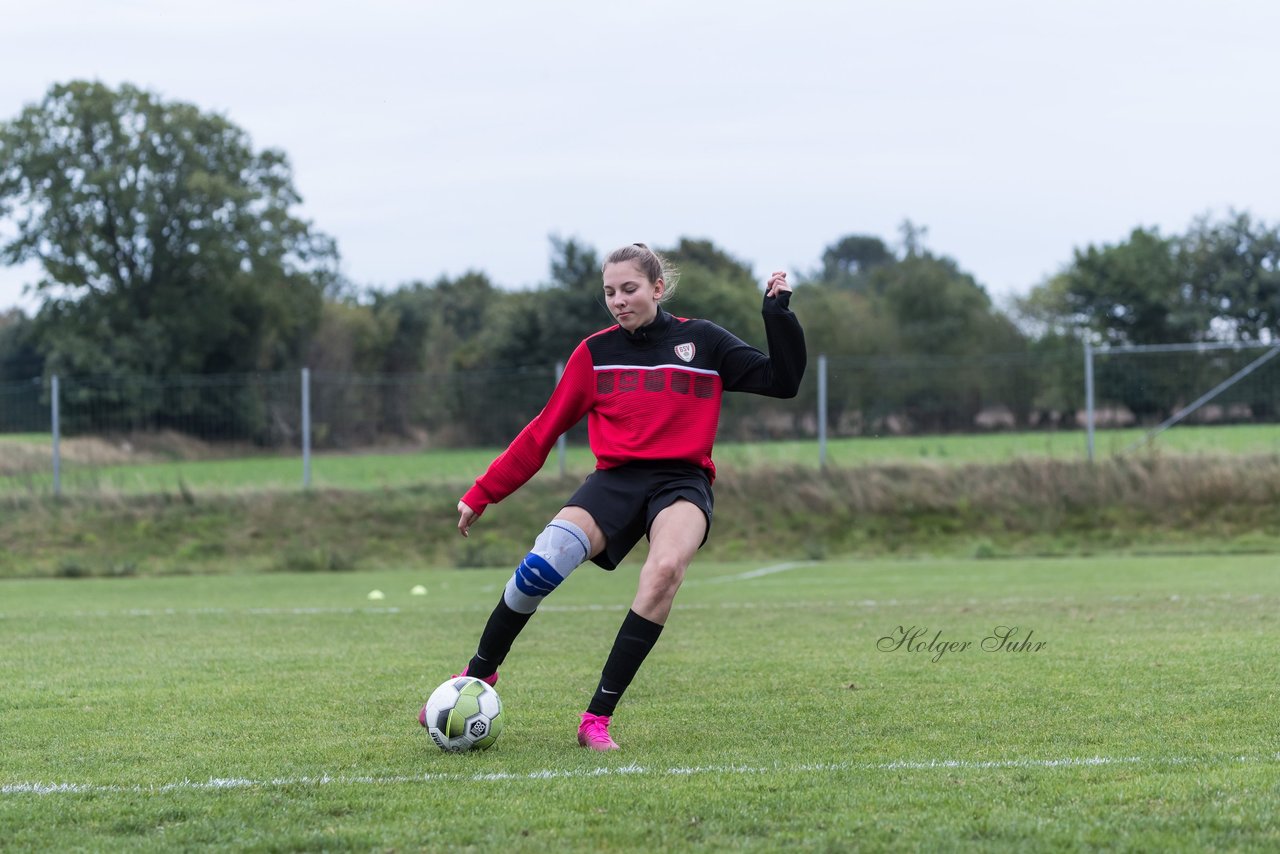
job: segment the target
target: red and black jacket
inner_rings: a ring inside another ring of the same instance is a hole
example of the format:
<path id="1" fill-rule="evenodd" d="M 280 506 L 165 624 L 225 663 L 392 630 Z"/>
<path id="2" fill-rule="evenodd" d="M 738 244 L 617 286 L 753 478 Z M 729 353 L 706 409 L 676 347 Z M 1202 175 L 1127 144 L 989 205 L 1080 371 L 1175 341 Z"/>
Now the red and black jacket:
<path id="1" fill-rule="evenodd" d="M 539 471 L 559 436 L 587 416 L 589 444 L 602 470 L 639 460 L 677 460 L 705 467 L 714 480 L 715 468 L 711 458 L 723 391 L 741 391 L 782 398 L 795 397 L 808 359 L 803 332 L 789 306 L 790 292 L 764 298 L 763 312 L 769 355 L 765 354 L 708 320 L 676 318 L 660 308 L 653 322 L 631 333 L 616 325 L 582 340 L 567 361 L 565 371 L 545 408 L 521 432 L 461 499 L 477 513 L 511 494 Z"/>

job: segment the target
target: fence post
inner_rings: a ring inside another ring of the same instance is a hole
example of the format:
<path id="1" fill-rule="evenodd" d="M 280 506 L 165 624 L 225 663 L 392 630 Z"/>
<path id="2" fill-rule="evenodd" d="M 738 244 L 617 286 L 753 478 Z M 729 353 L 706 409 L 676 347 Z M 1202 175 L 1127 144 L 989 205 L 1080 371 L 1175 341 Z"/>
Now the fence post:
<path id="1" fill-rule="evenodd" d="M 1090 462 L 1094 462 L 1095 454 L 1095 409 L 1093 359 L 1093 349 L 1089 338 L 1084 339 L 1086 418 L 1087 457 Z"/>
<path id="2" fill-rule="evenodd" d="M 559 470 L 559 475 L 562 479 L 566 474 L 566 454 L 567 442 L 565 434 L 561 434 L 557 440 L 557 451 Z M 557 386 L 562 378 L 565 368 L 565 363 L 562 361 L 557 361 L 555 365 L 555 382 Z"/>
<path id="3" fill-rule="evenodd" d="M 61 497 L 60 458 L 59 377 L 55 373 L 51 378 L 51 422 L 52 444 L 53 492 L 56 497 Z"/>
<path id="4" fill-rule="evenodd" d="M 825 353 L 818 356 L 817 427 L 819 454 L 819 469 L 825 469 L 827 454 L 827 421 L 828 417 L 827 384 L 827 373 L 828 361 Z"/>
<path id="5" fill-rule="evenodd" d="M 301 371 L 301 433 L 303 464 L 303 489 L 309 489 L 311 482 L 311 424 L 310 401 L 310 375 L 309 368 L 303 367 Z"/>

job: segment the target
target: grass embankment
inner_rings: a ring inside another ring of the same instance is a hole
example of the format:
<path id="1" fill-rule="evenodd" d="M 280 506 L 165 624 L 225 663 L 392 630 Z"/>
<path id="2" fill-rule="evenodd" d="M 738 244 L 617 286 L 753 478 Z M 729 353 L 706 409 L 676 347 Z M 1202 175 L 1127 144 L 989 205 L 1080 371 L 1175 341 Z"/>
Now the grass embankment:
<path id="1" fill-rule="evenodd" d="M 993 464 L 896 463 L 827 468 L 721 466 L 713 537 L 703 552 L 706 560 L 892 555 L 1005 556 L 1084 554 L 1102 551 L 1280 551 L 1280 456 L 1153 456 L 1087 462 L 1028 458 Z M 11 497 L 0 498 L 0 577 L 218 573 L 246 571 L 335 571 L 436 566 L 506 566 L 514 563 L 579 480 L 542 474 L 506 502 L 490 509 L 466 541 L 457 535 L 455 504 L 468 482 L 462 478 L 397 488 L 195 495 L 188 491 L 147 496 Z"/>

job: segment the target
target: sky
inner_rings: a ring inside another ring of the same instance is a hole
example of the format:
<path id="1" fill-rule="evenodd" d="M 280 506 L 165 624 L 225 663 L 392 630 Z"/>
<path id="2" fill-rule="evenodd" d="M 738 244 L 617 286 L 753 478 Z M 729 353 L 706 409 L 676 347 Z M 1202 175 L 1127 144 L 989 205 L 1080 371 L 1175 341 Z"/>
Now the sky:
<path id="1" fill-rule="evenodd" d="M 384 289 L 479 269 L 504 288 L 534 287 L 548 278 L 552 236 L 577 239 L 601 253 L 633 241 L 668 247 L 682 237 L 709 239 L 766 278 L 770 270 L 813 271 L 826 247 L 847 234 L 871 234 L 896 244 L 905 219 L 925 228 L 925 248 L 953 259 L 1003 304 L 1068 265 L 1076 248 L 1123 241 L 1135 226 L 1182 234 L 1198 216 L 1247 211 L 1270 225 L 1280 220 L 1280 160 L 1277 156 L 1280 5 L 1272 0 L 966 0 L 786 0 L 715 0 L 482 2 L 290 0 L 0 0 L 0 121 L 11 120 L 57 83 L 90 78 L 115 86 L 128 82 L 230 119 L 249 134 L 254 147 L 284 150 L 303 202 L 296 212 L 338 242 L 343 274 L 358 287 Z M 39 305 L 23 287 L 39 278 L 33 265 L 0 269 L 0 309 Z"/>

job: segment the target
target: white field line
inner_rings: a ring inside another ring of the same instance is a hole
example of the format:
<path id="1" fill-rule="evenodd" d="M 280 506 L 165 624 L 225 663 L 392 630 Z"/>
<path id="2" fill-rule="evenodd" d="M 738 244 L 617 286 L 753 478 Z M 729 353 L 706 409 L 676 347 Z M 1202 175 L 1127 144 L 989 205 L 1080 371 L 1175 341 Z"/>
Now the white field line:
<path id="1" fill-rule="evenodd" d="M 456 606 L 441 608 L 403 608 L 395 607 L 373 608 L 336 607 L 274 608 L 193 608 L 133 609 L 60 612 L 0 613 L 0 620 L 43 619 L 51 617 L 82 618 L 136 618 L 223 616 L 232 615 L 269 617 L 312 616 L 323 615 L 418 616 L 444 614 L 490 612 L 493 605 L 487 603 L 470 606 Z M 872 608 L 910 604 L 899 600 L 849 600 L 843 602 L 821 601 L 767 602 L 725 602 L 676 604 L 676 610 L 747 609 L 811 609 L 835 606 L 855 608 Z M 571 613 L 605 611 L 626 611 L 631 603 L 618 604 L 542 605 L 538 611 Z"/>
<path id="2" fill-rule="evenodd" d="M 799 562 L 790 562 L 778 564 L 727 576 L 723 576 L 707 579 L 693 579 L 692 584 L 701 581 L 708 583 L 728 583 L 749 580 L 796 569 L 816 565 L 811 561 L 801 561 Z"/>
<path id="3" fill-rule="evenodd" d="M 246 608 L 242 609 L 212 607 L 188 609 L 168 608 L 83 611 L 66 615 L 76 618 L 133 617 L 137 618 L 166 617 L 243 615 L 256 616 L 300 616 L 366 614 L 371 615 L 397 615 L 403 613 L 417 613 L 417 609 L 410 611 L 397 607 L 368 607 Z M 812 565 L 810 561 L 772 565 L 734 575 L 705 579 L 689 579 L 684 584 L 717 583 L 747 580 Z M 629 605 L 562 605 L 546 604 L 539 609 L 550 612 L 624 611 Z M 757 608 L 759 603 L 725 603 L 681 605 L 681 610 L 718 608 Z M 491 605 L 482 605 L 431 609 L 431 613 L 465 613 L 490 610 Z M 871 600 L 844 603 L 849 606 L 872 607 L 882 604 Z M 33 614 L 19 615 L 0 613 L 0 621 L 17 617 L 46 616 Z M 815 603 L 786 603 L 790 607 L 811 608 Z M 779 607 L 778 603 L 771 603 L 768 607 Z"/>
<path id="4" fill-rule="evenodd" d="M 382 615 L 393 615 L 403 613 L 404 609 L 396 607 L 370 608 L 340 607 L 315 607 L 271 608 L 261 607 L 239 608 L 209 607 L 205 608 L 137 608 L 117 610 L 101 610 L 60 613 L 42 612 L 27 614 L 0 614 L 0 619 L 11 619 L 36 617 L 63 616 L 78 618 L 94 618 L 121 617 L 134 618 L 238 615 L 259 616 L 298 616 L 359 614 Z"/>
<path id="5" fill-rule="evenodd" d="M 479 773 L 437 773 L 378 776 L 323 775 L 264 779 L 232 777 L 148 785 L 22 782 L 0 784 L 0 795 L 108 794 L 112 793 L 149 794 L 182 791 L 213 791 L 291 787 L 316 787 L 332 785 L 377 786 L 448 782 L 462 783 L 513 782 L 614 776 L 661 777 L 766 775 L 780 773 L 810 773 L 928 771 L 937 769 L 978 771 L 1019 769 L 1028 770 L 1115 766 L 1239 765 L 1280 763 L 1280 753 L 1270 755 L 1250 756 L 1145 758 L 1141 757 L 1070 757 L 1054 759 L 970 760 L 902 760 L 874 763 L 851 763 L 845 762 L 766 766 L 732 765 L 650 768 L 636 764 L 588 769 L 548 769 L 523 773 L 501 772 Z"/>
<path id="6" fill-rule="evenodd" d="M 58 616 L 77 618 L 102 618 L 121 617 L 134 618 L 224 616 L 230 615 L 274 617 L 342 615 L 418 615 L 426 611 L 433 614 L 487 612 L 492 608 L 485 603 L 472 606 L 454 606 L 441 608 L 361 607 L 272 607 L 140 608 L 68 612 L 0 613 L 0 621 Z M 828 601 L 760 602 L 726 602 L 677 604 L 677 610 L 744 609 L 807 609 L 832 606 L 864 609 L 931 606 L 937 603 L 931 599 L 862 599 L 839 602 Z M 1109 596 L 1106 601 L 1139 604 L 1150 604 L 1157 601 L 1182 602 L 1257 602 L 1265 598 L 1258 594 L 1213 593 L 1187 596 L 1163 594 L 1159 596 Z M 762 567 L 731 575 L 708 578 L 687 578 L 683 587 L 746 581 L 779 573 L 820 565 L 820 561 L 793 561 Z M 1074 597 L 1039 597 L 1013 596 L 992 600 L 969 599 L 961 604 L 1001 607 L 1075 603 Z M 625 611 L 629 604 L 560 605 L 549 603 L 539 609 L 548 612 L 564 612 Z M 497 591 L 501 586 L 485 585 L 480 591 Z"/>
<path id="7" fill-rule="evenodd" d="M 229 615 L 275 617 L 341 615 L 397 616 L 489 612 L 491 604 L 483 604 L 442 607 L 273 607 L 142 608 L 64 612 L 47 612 L 0 613 L 0 620 L 46 619 L 50 617 L 87 618 L 138 618 L 224 616 Z M 868 599 L 774 602 L 727 601 L 708 603 L 676 603 L 678 611 L 695 610 L 811 609 L 836 607 L 866 609 L 889 608 L 936 608 L 937 599 L 898 599 Z M 950 603 L 985 607 L 1056 606 L 1077 604 L 1075 597 L 1041 597 L 1011 596 L 991 600 L 971 598 Z M 1205 595 L 1147 597 L 1145 604 L 1168 601 L 1188 603 L 1255 603 L 1265 598 L 1257 594 L 1203 594 Z M 540 605 L 540 611 L 573 613 L 603 611 L 625 611 L 630 603 L 563 605 L 549 604 Z M 764 570 L 753 570 L 748 573 L 702 580 L 687 580 L 684 585 L 739 580 L 764 574 Z M 772 574 L 810 564 L 784 564 L 777 567 L 766 567 Z M 1135 597 L 1109 597 L 1108 601 L 1144 603 Z"/>

